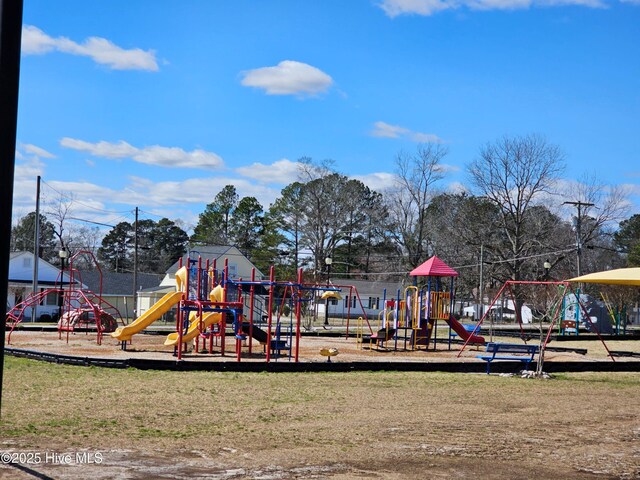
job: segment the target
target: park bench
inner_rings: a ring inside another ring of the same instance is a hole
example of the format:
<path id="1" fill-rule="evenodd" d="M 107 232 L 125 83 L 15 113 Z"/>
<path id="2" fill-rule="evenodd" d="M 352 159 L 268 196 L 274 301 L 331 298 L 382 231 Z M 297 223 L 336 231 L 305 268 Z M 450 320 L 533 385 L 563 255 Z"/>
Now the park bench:
<path id="1" fill-rule="evenodd" d="M 517 361 L 525 363 L 525 369 L 527 369 L 529 364 L 533 361 L 535 355 L 540 348 L 536 345 L 519 344 L 497 343 L 487 343 L 486 348 L 486 353 L 483 355 L 477 355 L 477 357 L 487 362 L 487 368 L 486 373 L 489 374 L 490 370 L 491 362 L 495 360 L 508 361 Z"/>

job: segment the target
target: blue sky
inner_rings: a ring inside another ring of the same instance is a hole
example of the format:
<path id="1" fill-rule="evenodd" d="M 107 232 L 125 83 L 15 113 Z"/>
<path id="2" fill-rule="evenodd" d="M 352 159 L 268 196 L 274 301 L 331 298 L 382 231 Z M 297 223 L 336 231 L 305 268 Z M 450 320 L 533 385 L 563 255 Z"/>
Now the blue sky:
<path id="1" fill-rule="evenodd" d="M 603 184 L 620 186 L 630 195 L 629 215 L 640 211 L 640 0 L 335 0 L 309 1 L 121 0 L 108 2 L 25 0 L 14 211 L 15 218 L 34 210 L 35 175 L 42 175 L 47 202 L 63 193 L 73 195 L 72 216 L 110 224 L 132 219 L 132 209 L 141 207 L 144 218 L 168 217 L 193 227 L 199 214 L 225 184 L 235 184 L 241 196 L 254 195 L 267 207 L 285 185 L 296 179 L 295 161 L 303 156 L 334 160 L 336 169 L 379 189 L 393 184 L 393 159 L 401 150 L 412 152 L 421 141 L 440 141 L 449 147 L 447 176 L 438 187 L 456 191 L 469 185 L 464 169 L 484 144 L 505 135 L 540 134 L 563 149 L 567 160 L 566 183 L 594 174 Z"/>

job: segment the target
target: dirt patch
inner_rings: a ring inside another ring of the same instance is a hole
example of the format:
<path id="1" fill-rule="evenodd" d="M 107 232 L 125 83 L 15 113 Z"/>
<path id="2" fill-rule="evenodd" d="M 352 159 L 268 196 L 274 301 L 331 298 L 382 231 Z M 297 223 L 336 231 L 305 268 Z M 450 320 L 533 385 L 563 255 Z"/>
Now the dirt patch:
<path id="1" fill-rule="evenodd" d="M 640 388 L 640 374 L 565 374 L 546 381 L 494 375 L 404 372 L 278 373 L 170 372 L 84 368 L 7 358 L 3 402 L 2 451 L 11 453 L 100 454 L 101 462 L 20 464 L 53 478 L 351 478 L 513 478 L 516 471 L 518 478 L 640 478 L 640 424 L 634 408 Z M 31 478 L 29 474 L 8 465 L 0 468 L 0 478 Z"/>
<path id="2" fill-rule="evenodd" d="M 457 343 L 449 344 L 445 338 L 439 339 L 436 350 L 411 349 L 411 344 L 400 341 L 397 345 L 392 341 L 383 348 L 378 348 L 368 342 L 358 343 L 354 337 L 302 336 L 299 348 L 299 362 L 324 362 L 328 360 L 319 353 L 323 349 L 335 348 L 340 353 L 331 360 L 337 362 L 457 362 L 464 361 L 485 363 L 475 357 L 485 347 L 469 346 L 458 356 L 461 345 Z M 166 334 L 143 334 L 133 336 L 133 343 L 127 346 L 127 351 L 121 350 L 119 342 L 109 336 L 105 336 L 101 345 L 96 345 L 95 334 L 72 333 L 67 344 L 65 334 L 61 340 L 56 332 L 37 332 L 24 330 L 13 332 L 11 347 L 35 350 L 58 354 L 118 359 L 138 358 L 164 360 L 173 359 L 174 347 L 163 345 Z M 553 347 L 587 349 L 588 353 L 584 355 L 569 351 L 558 352 L 549 350 L 544 357 L 549 361 L 601 361 L 607 359 L 607 352 L 602 344 L 595 338 L 591 341 L 561 342 L 551 343 Z M 225 355 L 221 356 L 219 338 L 212 353 L 197 353 L 193 345 L 189 345 L 189 352 L 182 357 L 188 361 L 228 362 L 236 359 L 234 339 L 230 336 L 226 343 Z M 241 360 L 247 362 L 265 362 L 264 346 L 253 340 L 250 354 L 247 342 L 242 345 Z M 630 351 L 640 353 L 640 341 L 614 341 L 608 343 L 610 349 Z M 295 355 L 295 342 L 293 349 L 282 351 L 281 357 L 273 357 L 271 361 L 291 361 Z M 495 341 L 516 342 L 520 340 L 507 337 L 496 337 Z M 619 357 L 616 361 L 631 361 L 636 359 Z"/>

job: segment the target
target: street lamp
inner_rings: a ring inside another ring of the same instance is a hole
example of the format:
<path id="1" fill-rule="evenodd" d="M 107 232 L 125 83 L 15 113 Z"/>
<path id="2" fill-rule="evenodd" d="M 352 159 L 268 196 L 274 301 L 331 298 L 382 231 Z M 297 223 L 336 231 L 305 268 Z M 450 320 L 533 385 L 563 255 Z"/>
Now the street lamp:
<path id="1" fill-rule="evenodd" d="M 545 280 L 549 280 L 549 273 L 552 266 L 548 259 L 544 262 L 543 266 L 545 270 Z"/>
<path id="2" fill-rule="evenodd" d="M 333 262 L 332 258 L 328 256 L 328 257 L 325 258 L 325 263 L 327 267 L 327 284 L 331 283 L 330 282 L 331 268 Z"/>
<path id="3" fill-rule="evenodd" d="M 331 284 L 330 283 L 331 266 L 333 262 L 332 258 L 328 256 L 325 259 L 325 263 L 327 267 L 327 285 Z M 327 326 L 329 325 L 329 299 L 328 296 L 325 300 L 325 316 L 324 325 Z"/>
<path id="4" fill-rule="evenodd" d="M 58 295 L 58 305 L 59 309 L 58 314 L 58 319 L 61 320 L 63 312 L 64 292 L 64 277 L 65 263 L 69 256 L 68 252 L 64 246 L 62 246 L 58 253 L 60 260 L 61 269 L 60 274 L 60 283 L 61 287 L 60 291 Z"/>

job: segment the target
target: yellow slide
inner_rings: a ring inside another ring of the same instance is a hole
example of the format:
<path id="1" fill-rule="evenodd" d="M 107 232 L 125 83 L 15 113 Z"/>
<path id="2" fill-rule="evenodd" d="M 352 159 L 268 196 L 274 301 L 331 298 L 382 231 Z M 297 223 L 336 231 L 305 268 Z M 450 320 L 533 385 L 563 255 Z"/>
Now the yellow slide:
<path id="1" fill-rule="evenodd" d="M 200 322 L 197 316 L 193 316 L 195 317 L 191 322 L 188 331 L 183 335 L 182 340 L 183 343 L 188 342 L 197 336 L 200 332 Z M 202 321 L 205 329 L 210 325 L 219 323 L 222 319 L 222 313 L 218 312 L 210 312 L 204 314 Z M 179 332 L 175 332 L 168 335 L 163 345 L 169 346 L 176 345 L 179 340 Z"/>
<path id="2" fill-rule="evenodd" d="M 179 303 L 183 292 L 178 291 L 176 292 L 171 292 L 166 294 L 147 311 L 130 324 L 123 327 L 119 327 L 115 332 L 111 333 L 111 336 L 121 341 L 129 341 L 133 335 L 138 333 L 160 318 L 174 306 Z"/>

